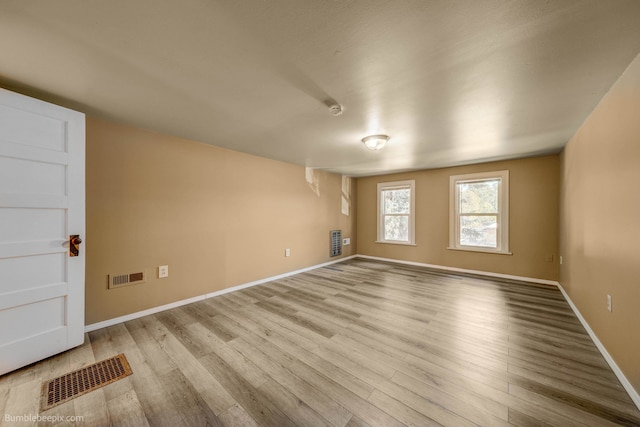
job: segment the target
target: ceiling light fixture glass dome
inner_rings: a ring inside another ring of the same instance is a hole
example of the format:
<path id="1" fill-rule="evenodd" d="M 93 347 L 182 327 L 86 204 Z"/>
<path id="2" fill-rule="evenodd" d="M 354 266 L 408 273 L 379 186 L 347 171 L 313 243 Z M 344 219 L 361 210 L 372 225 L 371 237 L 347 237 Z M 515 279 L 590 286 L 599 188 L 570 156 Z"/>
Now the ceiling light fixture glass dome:
<path id="1" fill-rule="evenodd" d="M 390 138 L 389 136 L 380 134 L 376 134 L 378 135 L 373 135 L 367 136 L 361 140 L 369 150 L 373 150 L 373 151 L 382 149 Z"/>

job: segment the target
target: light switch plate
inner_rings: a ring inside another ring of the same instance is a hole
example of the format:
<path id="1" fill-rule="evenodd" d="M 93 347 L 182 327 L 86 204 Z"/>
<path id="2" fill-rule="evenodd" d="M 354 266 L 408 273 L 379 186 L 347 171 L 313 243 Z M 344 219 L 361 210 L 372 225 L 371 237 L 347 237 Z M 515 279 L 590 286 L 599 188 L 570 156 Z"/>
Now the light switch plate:
<path id="1" fill-rule="evenodd" d="M 168 265 L 158 266 L 158 278 L 165 278 L 169 276 L 169 269 Z"/>

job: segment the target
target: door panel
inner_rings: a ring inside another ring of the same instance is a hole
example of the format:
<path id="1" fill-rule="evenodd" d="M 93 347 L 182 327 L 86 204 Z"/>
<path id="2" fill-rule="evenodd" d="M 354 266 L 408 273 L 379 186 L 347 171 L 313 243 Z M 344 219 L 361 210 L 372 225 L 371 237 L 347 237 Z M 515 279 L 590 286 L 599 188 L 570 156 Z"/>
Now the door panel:
<path id="1" fill-rule="evenodd" d="M 14 208 L 0 210 L 0 235 L 4 241 L 27 241 L 43 239 L 50 240 L 64 240 L 66 229 L 66 213 L 64 209 L 36 209 Z"/>
<path id="2" fill-rule="evenodd" d="M 85 224 L 84 191 L 84 167 L 85 145 L 84 114 L 0 89 L 0 357 L 0 375 L 81 344 L 84 333 L 84 245 L 78 257 L 69 257 L 69 235 L 78 234 L 84 239 Z"/>
<path id="3" fill-rule="evenodd" d="M 27 160 L 0 157 L 0 192 L 11 194 L 41 194 L 64 195 L 65 191 L 66 171 L 66 165 L 45 163 L 41 161 Z"/>
<path id="4" fill-rule="evenodd" d="M 65 281 L 65 266 L 67 254 L 66 251 L 63 253 L 40 255 L 29 257 L 21 257 L 0 259 L 0 294 L 4 294 L 3 298 L 9 293 L 35 287 L 43 286 L 50 282 L 57 283 Z M 29 268 L 34 262 L 38 264 L 38 269 Z"/>
<path id="5" fill-rule="evenodd" d="M 42 114 L 43 108 L 39 108 L 39 111 L 29 111 L 33 107 L 26 105 L 28 101 L 22 101 L 18 108 L 6 104 L 0 105 L 0 126 L 3 130 L 3 134 L 10 135 L 9 140 L 20 145 L 37 147 L 49 150 L 64 152 L 66 147 L 65 120 L 61 120 L 59 116 L 49 116 Z M 29 99 L 33 98 L 23 97 Z"/>
<path id="6" fill-rule="evenodd" d="M 47 332 L 65 327 L 65 296 L 59 296 L 55 298 L 51 298 L 9 308 L 0 311 L 0 324 L 7 325 L 21 325 L 21 328 L 3 328 L 0 332 L 0 342 L 9 343 L 23 340 L 28 337 L 36 336 Z M 39 295 L 34 297 L 41 298 Z"/>

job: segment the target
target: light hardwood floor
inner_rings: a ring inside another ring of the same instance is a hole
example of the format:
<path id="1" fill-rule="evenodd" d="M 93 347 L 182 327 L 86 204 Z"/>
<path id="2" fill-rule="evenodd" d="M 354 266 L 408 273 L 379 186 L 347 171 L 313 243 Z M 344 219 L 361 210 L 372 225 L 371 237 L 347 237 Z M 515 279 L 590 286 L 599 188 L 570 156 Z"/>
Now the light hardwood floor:
<path id="1" fill-rule="evenodd" d="M 127 356 L 134 375 L 52 409 L 40 415 L 84 417 L 74 425 L 258 426 L 432 426 L 582 426 L 640 425 L 640 414 L 556 288 L 547 286 L 448 274 L 437 270 L 355 259 L 89 333 L 83 346 L 0 378 L 0 412 L 10 416 L 38 413 L 40 382 L 122 352 Z"/>

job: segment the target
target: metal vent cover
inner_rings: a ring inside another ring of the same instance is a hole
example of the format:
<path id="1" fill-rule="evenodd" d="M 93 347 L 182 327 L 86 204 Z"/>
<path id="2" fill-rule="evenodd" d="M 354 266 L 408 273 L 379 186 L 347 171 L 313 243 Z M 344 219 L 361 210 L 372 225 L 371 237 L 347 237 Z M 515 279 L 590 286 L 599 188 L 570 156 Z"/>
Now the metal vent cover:
<path id="1" fill-rule="evenodd" d="M 338 256 L 342 255 L 342 237 L 341 230 L 331 230 L 330 257 Z"/>
<path id="2" fill-rule="evenodd" d="M 124 353 L 108 359 L 107 359 L 47 381 L 42 384 L 41 397 L 41 405 L 40 410 L 43 411 L 50 409 L 65 402 L 107 385 L 132 374 L 132 372 Z"/>
<path id="3" fill-rule="evenodd" d="M 142 272 L 130 273 L 126 274 L 114 275 L 108 275 L 108 288 L 111 289 L 123 286 L 134 285 L 134 284 L 143 283 L 146 281 L 146 275 L 144 271 Z"/>

